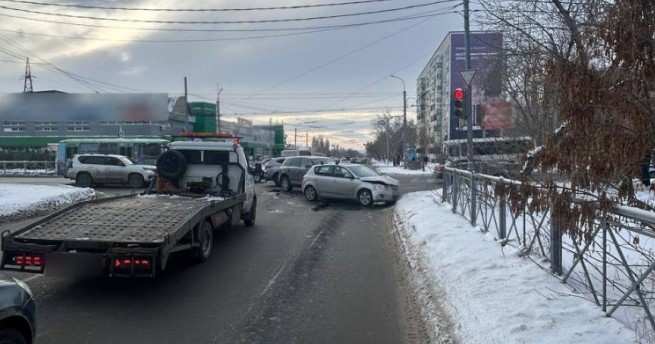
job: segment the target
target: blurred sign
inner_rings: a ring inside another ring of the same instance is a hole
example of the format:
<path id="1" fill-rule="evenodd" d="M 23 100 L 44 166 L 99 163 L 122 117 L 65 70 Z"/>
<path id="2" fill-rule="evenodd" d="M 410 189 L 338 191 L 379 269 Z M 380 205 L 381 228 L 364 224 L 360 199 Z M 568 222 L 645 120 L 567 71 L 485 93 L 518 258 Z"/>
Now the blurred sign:
<path id="1" fill-rule="evenodd" d="M 44 121 L 51 122 L 74 121 L 125 121 L 129 122 L 146 121 L 167 121 L 169 116 L 169 100 L 167 94 L 73 94 L 58 92 L 33 93 L 0 95 L 0 121 Z"/>

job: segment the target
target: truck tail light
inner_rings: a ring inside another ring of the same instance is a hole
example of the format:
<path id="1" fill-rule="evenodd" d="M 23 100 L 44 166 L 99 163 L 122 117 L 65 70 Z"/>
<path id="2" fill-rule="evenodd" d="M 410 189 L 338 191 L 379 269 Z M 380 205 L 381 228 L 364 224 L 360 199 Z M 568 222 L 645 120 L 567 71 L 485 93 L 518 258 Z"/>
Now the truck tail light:
<path id="1" fill-rule="evenodd" d="M 30 254 L 20 253 L 14 253 L 8 252 L 4 254 L 2 267 L 9 270 L 27 271 L 34 272 L 43 272 L 45 263 L 45 258 L 41 255 Z"/>
<path id="2" fill-rule="evenodd" d="M 153 271 L 152 266 L 152 258 L 148 257 L 117 257 L 112 259 L 112 270 L 115 275 L 127 275 L 132 276 L 147 275 L 151 275 Z"/>

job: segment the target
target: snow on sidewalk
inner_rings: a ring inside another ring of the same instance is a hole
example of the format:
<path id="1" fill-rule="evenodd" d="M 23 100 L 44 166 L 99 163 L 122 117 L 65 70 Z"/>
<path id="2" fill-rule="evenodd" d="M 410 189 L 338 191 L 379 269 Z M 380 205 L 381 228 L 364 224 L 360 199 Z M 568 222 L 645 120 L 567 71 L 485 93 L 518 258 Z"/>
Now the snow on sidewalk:
<path id="1" fill-rule="evenodd" d="M 376 168 L 379 173 L 383 174 L 400 175 L 428 175 L 433 173 L 431 168 L 430 170 L 427 166 L 425 170 L 417 169 L 419 170 L 412 170 L 397 166 L 381 166 Z"/>
<path id="2" fill-rule="evenodd" d="M 438 324 L 430 324 L 435 306 L 431 300 L 436 300 L 450 316 L 456 336 L 464 343 L 635 343 L 635 333 L 615 319 L 605 317 L 600 308 L 590 302 L 579 297 L 566 285 L 528 260 L 518 256 L 518 251 L 507 245 L 503 250 L 490 234 L 485 234 L 470 226 L 466 219 L 452 213 L 448 205 L 442 205 L 431 191 L 408 194 L 401 198 L 395 208 L 394 221 L 403 247 L 411 263 L 416 287 L 431 295 L 424 297 L 424 315 L 435 332 L 439 330 Z"/>
<path id="3" fill-rule="evenodd" d="M 90 199 L 96 196 L 93 189 L 89 188 L 81 188 L 64 185 L 40 185 L 22 184 L 0 183 L 0 220 L 7 218 L 11 218 L 21 216 L 26 216 L 42 212 L 52 211 L 63 206 Z"/>

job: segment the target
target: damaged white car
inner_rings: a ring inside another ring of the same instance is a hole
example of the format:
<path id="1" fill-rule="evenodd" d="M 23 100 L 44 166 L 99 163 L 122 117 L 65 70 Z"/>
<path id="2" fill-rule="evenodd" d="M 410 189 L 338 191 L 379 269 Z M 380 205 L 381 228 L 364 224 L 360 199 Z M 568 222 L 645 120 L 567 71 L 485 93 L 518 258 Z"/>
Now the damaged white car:
<path id="1" fill-rule="evenodd" d="M 376 203 L 384 203 L 393 204 L 399 197 L 399 184 L 396 179 L 386 176 L 379 175 L 377 172 L 365 166 L 356 164 L 326 164 L 314 166 L 308 170 L 303 179 L 302 188 L 304 194 L 307 200 L 311 201 L 315 201 L 320 198 L 327 199 L 353 199 L 358 201 L 362 206 L 369 207 Z"/>

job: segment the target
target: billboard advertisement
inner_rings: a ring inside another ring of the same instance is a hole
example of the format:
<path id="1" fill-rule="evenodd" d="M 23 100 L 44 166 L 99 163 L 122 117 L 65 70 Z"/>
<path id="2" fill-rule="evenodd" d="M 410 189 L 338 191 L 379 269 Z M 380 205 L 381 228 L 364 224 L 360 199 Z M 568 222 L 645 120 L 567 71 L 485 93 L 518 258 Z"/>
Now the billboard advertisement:
<path id="1" fill-rule="evenodd" d="M 471 96 L 474 122 L 473 128 L 475 137 L 481 137 L 482 129 L 493 131 L 487 132 L 487 136 L 493 136 L 495 129 L 511 127 L 511 106 L 504 104 L 501 98 L 502 86 L 503 61 L 501 52 L 503 43 L 502 32 L 472 32 L 470 36 L 471 58 L 471 69 L 475 71 L 475 76 L 471 82 L 472 92 Z M 465 37 L 463 32 L 454 32 L 449 34 L 451 42 L 450 61 L 450 94 L 452 99 L 453 91 L 457 88 L 466 89 L 466 83 L 461 73 L 466 70 L 466 60 Z M 450 128 L 449 138 L 454 139 L 461 139 L 466 137 L 466 120 L 455 117 L 452 112 L 453 107 L 451 105 Z"/>
<path id="2" fill-rule="evenodd" d="M 73 94 L 58 92 L 37 92 L 33 93 L 0 95 L 0 121 L 23 121 L 27 122 L 42 121 L 54 122 L 77 121 L 123 121 L 130 122 L 153 121 L 168 121 L 168 94 Z"/>

